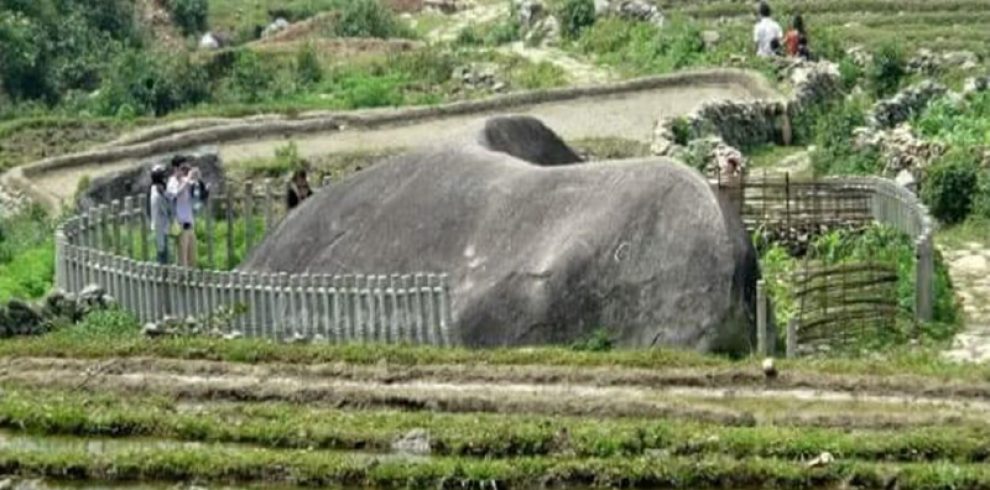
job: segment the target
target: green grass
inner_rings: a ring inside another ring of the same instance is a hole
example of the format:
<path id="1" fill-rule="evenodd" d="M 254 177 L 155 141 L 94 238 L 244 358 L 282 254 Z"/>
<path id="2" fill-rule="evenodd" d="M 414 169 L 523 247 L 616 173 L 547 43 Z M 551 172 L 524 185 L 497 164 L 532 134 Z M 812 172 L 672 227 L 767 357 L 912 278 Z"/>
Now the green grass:
<path id="1" fill-rule="evenodd" d="M 749 165 L 750 169 L 769 169 L 775 167 L 779 167 L 782 161 L 800 153 L 806 151 L 806 147 L 769 145 L 765 145 L 750 150 L 745 154 L 749 161 Z"/>
<path id="2" fill-rule="evenodd" d="M 384 363 L 400 366 L 448 364 L 521 366 L 614 367 L 619 368 L 680 369 L 752 369 L 755 365 L 752 359 L 731 360 L 727 358 L 671 349 L 640 349 L 603 352 L 577 351 L 566 347 L 510 348 L 483 350 L 368 344 L 284 344 L 258 339 L 223 340 L 203 337 L 188 337 L 152 340 L 141 336 L 136 322 L 115 313 L 102 313 L 84 322 L 83 326 L 61 330 L 41 337 L 17 338 L 0 341 L 0 356 L 16 357 L 34 356 L 97 359 L 115 357 L 152 357 L 225 361 L 240 363 L 267 363 L 308 364 L 341 362 L 365 365 Z M 889 348 L 863 357 L 811 358 L 780 361 L 781 369 L 814 374 L 895 376 L 914 375 L 933 379 L 981 382 L 990 381 L 990 365 L 963 365 L 945 360 L 938 349 L 902 346 Z M 112 336 L 103 334 L 105 325 L 111 325 Z"/>
<path id="3" fill-rule="evenodd" d="M 38 298 L 43 295 L 50 289 L 54 273 L 54 259 L 53 230 L 43 212 L 37 208 L 33 208 L 13 217 L 0 219 L 0 302 L 16 297 L 26 299 Z"/>
<path id="4" fill-rule="evenodd" d="M 92 454 L 84 449 L 40 451 L 25 449 L 0 449 L 0 471 L 22 475 L 113 481 L 157 480 L 161 481 L 254 482 L 291 483 L 304 486 L 340 486 L 420 489 L 453 486 L 468 488 L 482 488 L 493 486 L 521 487 L 541 485 L 591 485 L 597 487 L 654 488 L 823 488 L 850 482 L 860 488 L 884 488 L 896 482 L 897 488 L 912 490 L 960 488 L 983 488 L 990 484 L 990 469 L 985 465 L 863 463 L 855 461 L 839 461 L 823 468 L 809 469 L 801 462 L 776 459 L 715 457 L 709 458 L 652 457 L 587 459 L 534 457 L 503 460 L 482 460 L 463 458 L 437 458 L 421 459 L 385 456 L 373 457 L 300 450 L 286 451 L 208 447 L 197 448 L 153 448 Z"/>
<path id="5" fill-rule="evenodd" d="M 950 249 L 961 249 L 972 243 L 978 244 L 982 247 L 990 247 L 990 220 L 977 217 L 973 217 L 959 224 L 945 227 L 938 230 L 936 234 L 936 242 L 941 246 Z"/>
<path id="6" fill-rule="evenodd" d="M 827 450 L 839 459 L 868 461 L 981 463 L 990 459 L 990 443 L 986 426 L 933 427 L 895 430 L 859 430 L 782 427 L 728 427 L 681 420 L 607 419 L 516 414 L 459 414 L 384 410 L 352 411 L 317 408 L 290 403 L 234 404 L 207 404 L 192 410 L 180 410 L 175 403 L 165 398 L 78 393 L 7 385 L 0 403 L 0 427 L 39 436 L 65 435 L 72 436 L 144 437 L 195 442 L 247 444 L 275 449 L 388 451 L 393 441 L 418 428 L 430 433 L 432 455 L 489 458 L 568 455 L 583 458 L 635 457 L 661 450 L 672 456 L 703 456 L 722 455 L 736 458 L 761 457 L 793 460 L 810 459 Z"/>

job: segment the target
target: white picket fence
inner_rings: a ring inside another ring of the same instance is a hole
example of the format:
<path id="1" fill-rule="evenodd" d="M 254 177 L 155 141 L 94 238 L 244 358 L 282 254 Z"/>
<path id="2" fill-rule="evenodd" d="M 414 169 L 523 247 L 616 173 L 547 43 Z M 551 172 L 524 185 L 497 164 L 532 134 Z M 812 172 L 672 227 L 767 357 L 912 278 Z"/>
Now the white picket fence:
<path id="1" fill-rule="evenodd" d="M 56 230 L 56 287 L 75 294 L 91 284 L 101 285 L 125 309 L 143 322 L 157 322 L 169 317 L 184 319 L 191 317 L 210 330 L 283 340 L 310 339 L 341 343 L 352 342 L 401 343 L 447 346 L 456 343 L 450 332 L 451 316 L 448 277 L 444 274 L 339 275 L 267 273 L 192 269 L 149 262 L 147 221 L 144 214 L 143 197 L 89 210 L 65 220 Z M 247 203 L 240 209 L 227 208 L 228 224 L 238 219 L 251 224 L 254 199 L 232 199 L 229 195 L 213 197 L 216 203 Z M 270 211 L 282 197 L 267 191 L 264 206 Z M 264 228 L 271 230 L 275 221 L 268 211 Z M 233 249 L 233 233 L 228 233 L 228 251 Z"/>

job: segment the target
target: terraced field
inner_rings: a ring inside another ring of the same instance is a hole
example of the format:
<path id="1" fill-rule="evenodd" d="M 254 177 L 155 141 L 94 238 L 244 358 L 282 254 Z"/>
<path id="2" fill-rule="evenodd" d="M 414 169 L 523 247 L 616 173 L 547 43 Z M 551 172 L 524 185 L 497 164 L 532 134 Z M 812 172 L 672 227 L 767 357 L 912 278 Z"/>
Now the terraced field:
<path id="1" fill-rule="evenodd" d="M 4 473 L 59 481 L 177 483 L 207 485 L 371 486 L 393 488 L 511 488 L 552 485 L 694 488 L 711 486 L 805 488 L 844 485 L 866 488 L 978 488 L 990 485 L 988 425 L 990 374 L 985 367 L 966 369 L 913 355 L 847 362 L 807 361 L 784 363 L 778 377 L 767 377 L 752 360 L 739 362 L 666 351 L 596 353 L 554 349 L 473 352 L 433 349 L 260 344 L 252 341 L 217 342 L 204 339 L 145 341 L 132 332 L 109 341 L 76 333 L 2 343 L 0 366 L 0 468 Z"/>

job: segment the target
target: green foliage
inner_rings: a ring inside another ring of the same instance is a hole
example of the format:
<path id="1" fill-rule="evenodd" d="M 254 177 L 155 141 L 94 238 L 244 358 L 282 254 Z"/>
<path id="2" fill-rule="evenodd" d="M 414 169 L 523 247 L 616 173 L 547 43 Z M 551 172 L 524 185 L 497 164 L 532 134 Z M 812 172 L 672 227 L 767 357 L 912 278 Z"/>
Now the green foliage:
<path id="1" fill-rule="evenodd" d="M 665 73 L 703 62 L 705 58 L 705 50 L 700 28 L 693 22 L 682 20 L 671 22 L 662 29 L 652 24 L 643 22 L 631 22 L 612 17 L 595 23 L 592 27 L 585 30 L 578 41 L 578 45 L 584 53 L 597 56 L 601 61 L 635 74 Z"/>
<path id="2" fill-rule="evenodd" d="M 308 44 L 297 53 L 295 65 L 296 78 L 301 85 L 308 86 L 318 84 L 323 80 L 324 76 L 323 68 L 317 56 L 316 51 L 311 44 Z"/>
<path id="3" fill-rule="evenodd" d="M 874 174 L 880 170 L 880 159 L 875 151 L 854 149 L 852 143 L 854 129 L 865 124 L 864 110 L 862 101 L 852 100 L 820 108 L 817 119 L 813 119 L 816 149 L 811 155 L 812 167 L 817 175 L 852 174 Z"/>
<path id="4" fill-rule="evenodd" d="M 33 207 L 15 216 L 0 219 L 0 302 L 12 298 L 30 299 L 40 297 L 50 289 L 54 272 L 54 253 L 52 237 L 53 231 L 45 213 L 39 207 Z"/>
<path id="5" fill-rule="evenodd" d="M 130 118 L 147 115 L 162 116 L 184 107 L 201 103 L 210 99 L 211 92 L 205 67 L 195 63 L 186 55 L 167 55 L 138 50 L 127 50 L 114 60 L 110 74 L 104 81 L 97 103 L 98 112 L 104 115 Z"/>
<path id="6" fill-rule="evenodd" d="M 572 350 L 580 352 L 607 352 L 613 349 L 614 343 L 605 329 L 597 329 L 586 338 L 571 345 Z"/>
<path id="7" fill-rule="evenodd" d="M 936 163 L 927 168 L 921 186 L 921 196 L 934 217 L 945 223 L 950 224 L 962 222 L 970 214 L 979 185 L 979 171 L 978 164 L 980 156 L 971 150 L 957 148 L 952 150 Z"/>
<path id="8" fill-rule="evenodd" d="M 686 117 L 678 117 L 673 120 L 673 123 L 671 128 L 674 138 L 674 143 L 682 146 L 686 146 L 692 138 L 693 130 L 690 123 Z"/>
<path id="9" fill-rule="evenodd" d="M 108 0 L 97 2 L 82 0 L 47 0 L 21 1 L 7 0 L 0 3 L 0 88 L 15 100 L 41 100 L 47 103 L 55 103 L 72 90 L 92 90 L 98 86 L 101 78 L 108 68 L 107 62 L 122 45 L 134 45 L 137 41 L 133 2 L 128 0 Z"/>
<path id="10" fill-rule="evenodd" d="M 342 37 L 375 37 L 379 38 L 412 37 L 412 31 L 407 26 L 400 22 L 392 12 L 377 0 L 341 0 L 339 7 L 340 18 L 335 24 L 335 33 Z"/>
<path id="11" fill-rule="evenodd" d="M 208 11 L 209 9 L 208 0 L 168 0 L 167 4 L 174 22 L 182 30 L 185 35 L 190 35 L 200 33 L 206 31 L 208 27 Z"/>
<path id="12" fill-rule="evenodd" d="M 290 142 L 275 149 L 275 161 L 277 167 L 286 169 L 286 173 L 288 173 L 303 168 L 306 162 L 299 153 L 298 147 L 294 141 Z"/>
<path id="13" fill-rule="evenodd" d="M 275 83 L 275 75 L 262 61 L 261 57 L 253 51 L 248 49 L 242 49 L 237 52 L 229 82 L 230 89 L 236 98 L 244 102 L 253 103 L 259 102 L 267 98 Z"/>
<path id="14" fill-rule="evenodd" d="M 529 90 L 546 89 L 565 85 L 567 80 L 567 74 L 562 68 L 552 63 L 544 61 L 539 63 L 534 63 L 523 61 L 512 64 L 508 70 L 511 85 L 517 88 Z"/>
<path id="15" fill-rule="evenodd" d="M 490 46 L 499 46 L 517 41 L 521 39 L 520 26 L 516 16 L 513 15 L 490 26 L 484 36 L 484 44 Z"/>
<path id="16" fill-rule="evenodd" d="M 77 325 L 60 330 L 55 334 L 60 340 L 71 341 L 91 341 L 95 339 L 112 342 L 118 342 L 122 340 L 139 336 L 140 332 L 137 322 L 133 316 L 120 310 L 97 310 L 87 315 Z"/>
<path id="17" fill-rule="evenodd" d="M 946 97 L 933 102 L 928 107 L 914 122 L 914 126 L 924 137 L 942 142 L 952 146 L 967 146 L 990 145 L 990 93 L 984 92 L 971 95 L 965 100 L 961 101 Z"/>
<path id="18" fill-rule="evenodd" d="M 873 53 L 873 61 L 867 71 L 867 77 L 871 91 L 877 97 L 887 97 L 897 91 L 906 75 L 906 57 L 900 46 L 894 43 L 889 43 L 881 46 Z"/>
<path id="19" fill-rule="evenodd" d="M 595 24 L 595 6 L 593 0 L 565 0 L 561 6 L 558 14 L 561 24 L 561 32 L 565 38 L 573 40 L 578 38 L 584 30 Z"/>
<path id="20" fill-rule="evenodd" d="M 862 67 L 856 63 L 850 58 L 846 57 L 841 60 L 838 65 L 842 87 L 847 91 L 852 90 L 864 76 L 864 71 Z"/>

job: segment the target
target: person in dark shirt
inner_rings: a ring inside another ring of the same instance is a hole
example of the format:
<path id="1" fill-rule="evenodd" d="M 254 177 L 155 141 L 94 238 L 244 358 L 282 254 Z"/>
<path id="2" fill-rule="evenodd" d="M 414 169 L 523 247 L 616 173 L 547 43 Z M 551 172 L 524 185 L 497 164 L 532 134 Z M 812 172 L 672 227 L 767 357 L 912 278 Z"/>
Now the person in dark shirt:
<path id="1" fill-rule="evenodd" d="M 287 210 L 293 209 L 306 199 L 311 196 L 312 192 L 309 184 L 306 170 L 301 169 L 294 172 L 287 188 L 286 198 Z"/>

